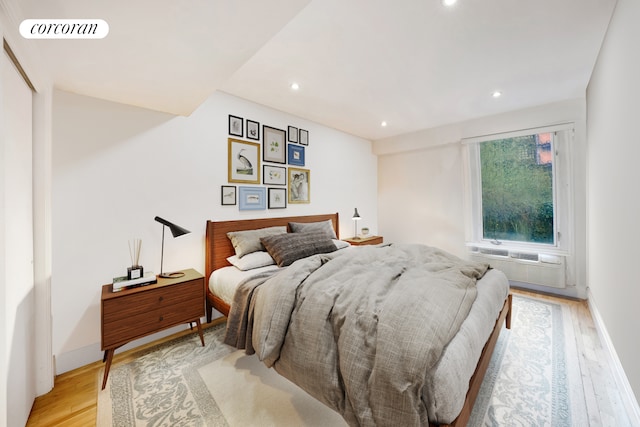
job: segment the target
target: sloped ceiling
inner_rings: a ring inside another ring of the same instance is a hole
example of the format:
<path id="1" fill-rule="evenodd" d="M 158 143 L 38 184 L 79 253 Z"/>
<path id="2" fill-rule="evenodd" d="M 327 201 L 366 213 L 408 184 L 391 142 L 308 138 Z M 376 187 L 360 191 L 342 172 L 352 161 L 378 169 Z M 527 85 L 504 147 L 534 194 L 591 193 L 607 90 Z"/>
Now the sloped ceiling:
<path id="1" fill-rule="evenodd" d="M 493 114 L 584 96 L 616 0 L 459 0 L 455 7 L 445 8 L 439 0 L 269 0 L 130 0 L 15 0 L 21 18 L 97 18 L 109 22 L 110 34 L 103 40 L 34 40 L 50 67 L 56 87 L 76 93 L 181 115 L 189 115 L 216 89 L 362 137 L 373 140 Z M 297 92 L 289 88 L 293 81 L 301 86 Z M 503 92 L 500 98 L 490 96 L 496 90 Z"/>

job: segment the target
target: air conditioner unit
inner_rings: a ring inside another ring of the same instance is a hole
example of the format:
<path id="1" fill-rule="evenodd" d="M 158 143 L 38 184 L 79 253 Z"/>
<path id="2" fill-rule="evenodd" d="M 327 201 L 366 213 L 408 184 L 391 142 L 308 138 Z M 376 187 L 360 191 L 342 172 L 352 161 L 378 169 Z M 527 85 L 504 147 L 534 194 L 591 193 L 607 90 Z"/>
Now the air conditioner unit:
<path id="1" fill-rule="evenodd" d="M 566 264 L 565 257 L 543 253 L 516 251 L 507 249 L 478 247 L 472 246 L 469 253 L 470 260 L 489 263 L 493 268 L 503 271 L 509 280 L 514 281 L 546 286 L 557 288 L 566 288 Z"/>

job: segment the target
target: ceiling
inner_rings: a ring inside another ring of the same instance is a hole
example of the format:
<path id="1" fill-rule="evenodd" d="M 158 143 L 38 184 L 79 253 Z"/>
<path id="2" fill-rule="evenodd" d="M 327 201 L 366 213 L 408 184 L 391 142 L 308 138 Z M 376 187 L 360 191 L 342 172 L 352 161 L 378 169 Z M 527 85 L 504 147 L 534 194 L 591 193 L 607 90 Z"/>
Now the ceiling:
<path id="1" fill-rule="evenodd" d="M 90 18 L 106 20 L 110 29 L 107 37 L 100 40 L 33 40 L 49 67 L 56 87 L 67 91 L 180 115 L 188 115 L 215 91 L 221 91 L 356 135 L 374 140 L 494 114 L 584 96 L 616 0 L 461 0 L 449 9 L 438 0 L 135 0 L 13 0 L 19 18 Z M 297 92 L 289 88 L 292 81 L 301 85 Z M 500 98 L 491 97 L 495 90 L 503 92 Z"/>

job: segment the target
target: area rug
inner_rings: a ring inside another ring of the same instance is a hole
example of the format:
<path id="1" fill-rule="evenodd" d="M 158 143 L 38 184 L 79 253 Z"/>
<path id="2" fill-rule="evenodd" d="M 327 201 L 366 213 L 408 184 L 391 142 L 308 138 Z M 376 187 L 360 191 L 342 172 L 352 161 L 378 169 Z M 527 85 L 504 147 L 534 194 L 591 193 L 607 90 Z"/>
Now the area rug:
<path id="1" fill-rule="evenodd" d="M 133 362 L 112 367 L 106 389 L 99 392 L 97 426 L 204 426 L 346 426 L 340 416 L 258 361 L 256 356 L 248 356 L 223 344 L 224 324 L 205 329 L 205 347 L 201 346 L 198 334 L 188 335 L 141 352 Z M 575 342 L 569 314 L 561 304 L 514 295 L 513 304 L 512 330 L 502 330 L 468 426 L 558 426 L 587 425 L 578 369 L 575 345 L 566 345 Z M 101 373 L 96 381 L 101 383 Z"/>
<path id="2" fill-rule="evenodd" d="M 572 322 L 568 306 L 543 300 L 513 295 L 512 330 L 502 330 L 469 421 L 468 426 L 547 426 L 562 427 L 590 425 L 587 419 Z"/>

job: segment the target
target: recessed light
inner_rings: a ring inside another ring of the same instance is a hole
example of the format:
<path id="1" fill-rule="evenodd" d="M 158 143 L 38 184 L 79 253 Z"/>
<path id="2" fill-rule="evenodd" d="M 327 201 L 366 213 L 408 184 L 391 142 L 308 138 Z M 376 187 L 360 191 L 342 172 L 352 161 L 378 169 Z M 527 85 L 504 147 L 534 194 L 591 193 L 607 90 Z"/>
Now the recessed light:
<path id="1" fill-rule="evenodd" d="M 447 6 L 449 7 L 454 5 L 457 1 L 458 0 L 442 0 L 443 5 Z"/>
<path id="2" fill-rule="evenodd" d="M 387 122 L 386 121 L 382 121 L 381 124 L 382 127 L 386 127 L 387 126 Z"/>
<path id="3" fill-rule="evenodd" d="M 503 94 L 499 91 L 495 91 L 492 93 L 492 97 L 494 98 L 498 98 Z"/>
<path id="4" fill-rule="evenodd" d="M 300 87 L 298 83 L 295 82 L 291 84 L 290 87 L 293 90 L 298 90 Z"/>

